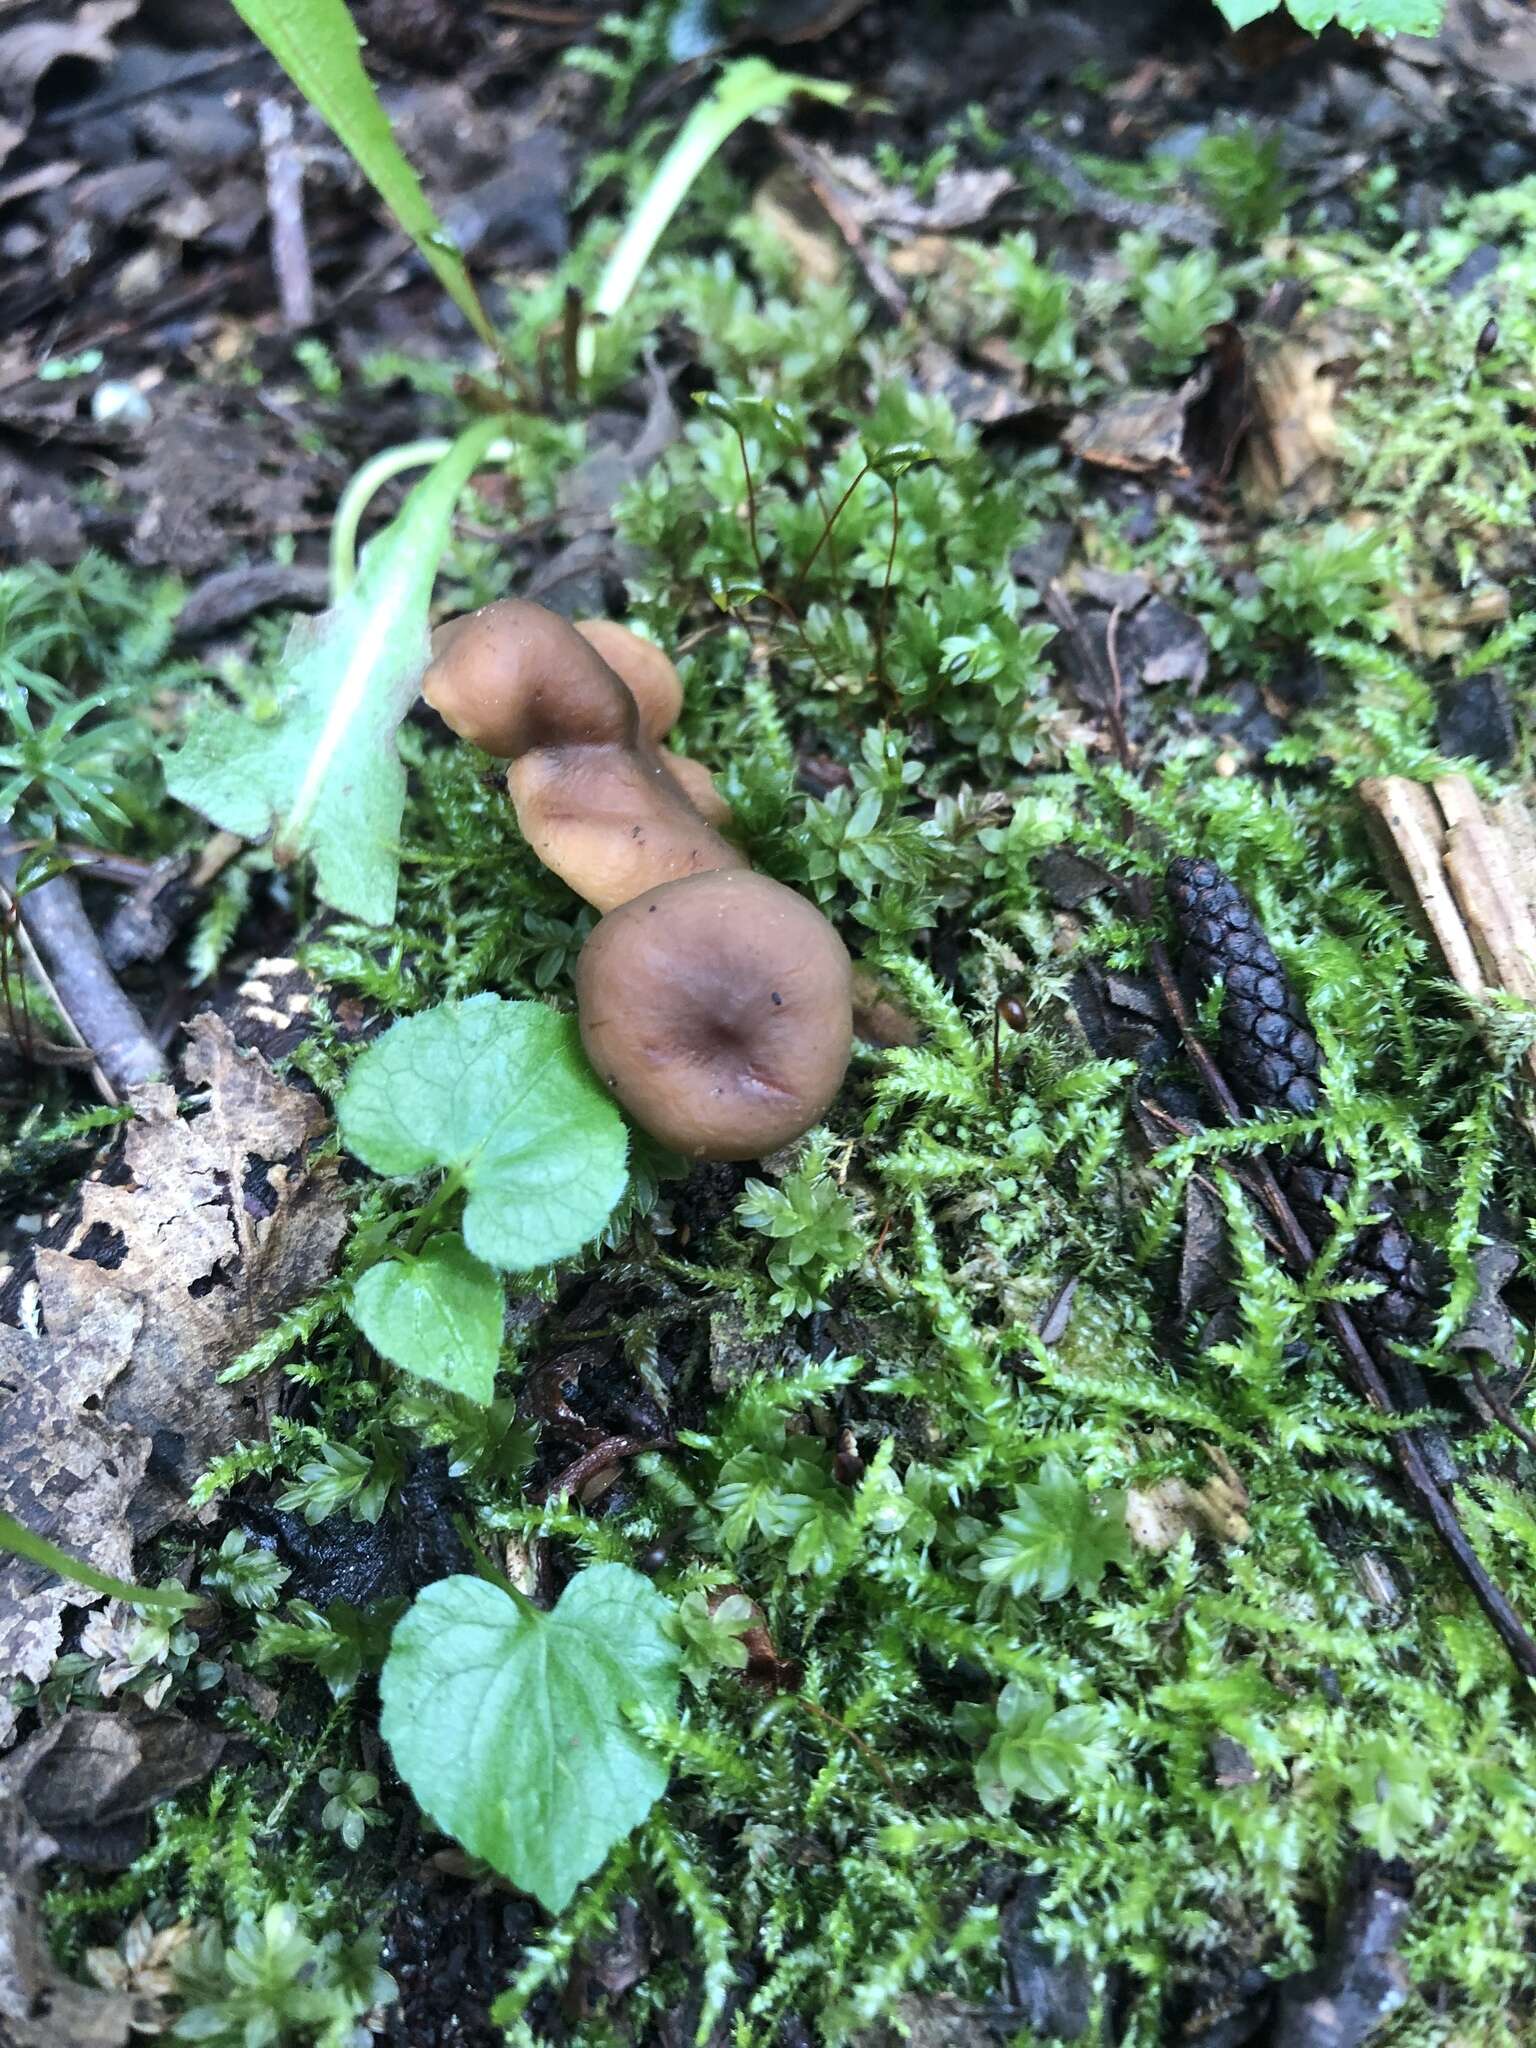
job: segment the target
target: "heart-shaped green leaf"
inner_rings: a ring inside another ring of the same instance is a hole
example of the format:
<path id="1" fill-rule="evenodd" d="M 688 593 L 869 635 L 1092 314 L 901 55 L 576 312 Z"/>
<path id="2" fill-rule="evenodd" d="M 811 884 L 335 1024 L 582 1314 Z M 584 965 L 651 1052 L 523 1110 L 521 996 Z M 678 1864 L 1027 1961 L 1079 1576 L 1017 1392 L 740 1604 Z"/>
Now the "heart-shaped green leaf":
<path id="1" fill-rule="evenodd" d="M 624 1566 L 601 1563 L 573 1578 L 553 1612 L 546 1615 L 485 1581 L 459 1575 L 426 1587 L 397 1626 L 381 1679 L 381 1730 L 402 1776 L 425 1813 L 463 1845 L 555 1913 L 563 1908 L 580 1882 L 598 1868 L 611 1847 L 641 1822 L 666 1785 L 666 1768 L 630 1725 L 628 1710 L 641 1704 L 663 1714 L 676 1708 L 677 1652 L 664 1631 L 670 1607 L 646 1578 Z"/>
<path id="2" fill-rule="evenodd" d="M 574 1020 L 535 1002 L 515 1002 L 488 994 L 450 1003 L 395 1023 L 355 1064 L 338 1107 L 338 1125 L 347 1147 L 380 1174 L 410 1178 L 437 1167 L 453 1174 L 468 1192 L 462 1231 L 472 1254 L 499 1270 L 523 1270 L 572 1254 L 598 1234 L 626 1184 L 627 1137 L 621 1116 L 596 1080 L 581 1049 Z"/>
<path id="3" fill-rule="evenodd" d="M 447 1233 L 431 1238 L 418 1254 L 394 1257 L 368 1268 L 353 1287 L 351 1316 L 374 1349 L 396 1365 L 484 1405 L 492 1400 L 506 1304 L 503 1287 L 492 1270 L 472 1255 L 457 1234 Z"/>

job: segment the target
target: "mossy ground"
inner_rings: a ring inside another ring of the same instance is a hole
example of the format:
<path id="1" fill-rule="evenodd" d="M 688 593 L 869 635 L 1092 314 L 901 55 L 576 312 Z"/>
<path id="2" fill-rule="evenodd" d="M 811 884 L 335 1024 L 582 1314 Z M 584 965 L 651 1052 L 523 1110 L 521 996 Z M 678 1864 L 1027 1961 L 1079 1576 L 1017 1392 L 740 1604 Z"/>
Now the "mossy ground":
<path id="1" fill-rule="evenodd" d="M 1209 259 L 1135 238 L 1069 270 L 1022 236 L 955 246 L 919 292 L 919 311 L 959 339 L 1002 338 L 1044 398 L 1082 407 L 1129 380 L 1175 387 L 1207 330 L 1289 277 L 1361 342 L 1326 501 L 1304 517 L 1209 487 L 1113 486 L 1032 435 L 968 426 L 925 384 L 915 329 L 875 325 L 856 283 L 808 284 L 716 171 L 629 309 L 600 339 L 597 399 L 623 401 L 655 336 L 710 402 L 619 505 L 631 620 L 682 657 L 685 747 L 717 770 L 759 866 L 815 897 L 923 1029 L 915 1048 L 861 1051 L 825 1128 L 754 1184 L 638 1152 L 636 1192 L 591 1257 L 544 1277 L 517 1314 L 498 1409 L 479 1416 L 379 1368 L 330 1296 L 286 1329 L 295 1412 L 209 1484 L 271 1473 L 349 1514 L 427 1445 L 448 1445 L 475 1540 L 561 1574 L 596 1557 L 642 1564 L 684 1612 L 692 1683 L 676 1722 L 649 1730 L 673 1761 L 669 1795 L 556 1924 L 531 1930 L 501 2014 L 517 2038 L 572 2028 L 553 1994 L 630 1899 L 653 1931 L 640 1979 L 573 2022 L 580 2041 L 875 2039 L 945 1993 L 1022 2043 L 1034 2038 L 1003 1969 L 1004 1927 L 1079 1968 L 1098 2039 L 1164 2042 L 1238 1998 L 1243 1973 L 1304 1968 L 1359 1855 L 1384 1858 L 1414 1890 L 1404 1955 L 1415 1993 L 1380 2038 L 1398 2045 L 1529 2038 L 1536 1767 L 1529 1695 L 1394 1480 L 1382 1422 L 1349 1393 L 1318 1309 L 1330 1281 L 1287 1277 L 1233 1176 L 1255 1135 L 1205 1130 L 1149 1150 L 1128 1111 L 1137 1062 L 1090 1051 L 1069 995 L 1085 962 L 1134 975 L 1153 935 L 1102 892 L 1063 912 L 1040 865 L 1053 847 L 1154 876 L 1171 853 L 1212 855 L 1249 891 L 1307 1002 L 1327 1059 L 1326 1139 L 1369 1180 L 1397 1180 L 1467 1303 L 1480 1231 L 1508 1236 L 1529 1281 L 1536 1160 L 1517 1114 L 1525 1017 L 1472 1015 L 1381 881 L 1352 787 L 1364 773 L 1436 773 L 1436 687 L 1493 663 L 1527 710 L 1531 370 L 1536 339 L 1536 183 L 1450 205 L 1433 233 L 1400 238 L 1387 204 L 1352 238 L 1281 228 L 1262 164 L 1236 159 L 1228 240 Z M 49 1902 L 63 1954 L 110 1936 L 135 1909 L 223 1926 L 291 1901 L 314 1938 L 389 1917 L 403 1794 L 353 1854 L 320 1821 L 319 1770 L 378 1764 L 367 1678 L 335 1708 L 303 1660 L 265 1666 L 284 1703 L 270 1726 L 230 1696 L 213 1704 L 263 1761 L 160 1817 L 151 1850 L 110 1886 L 68 1877 Z M 568 1003 L 570 964 L 590 919 L 524 849 L 485 763 L 412 724 L 403 901 L 395 934 L 329 925 L 301 953 L 329 990 L 392 1015 L 486 988 Z M 1209 635 L 1210 678 L 1139 695 L 1140 782 L 1114 767 L 1099 720 L 1069 693 L 1041 593 L 1013 565 L 1060 522 L 1072 526 L 1071 567 L 1142 572 Z M 1466 1525 L 1517 1603 L 1536 1611 L 1531 1465 L 1503 1430 L 1479 1430 L 1449 1392 Z M 678 1436 L 593 1502 L 535 1506 L 530 1487 L 576 1453 L 511 1405 L 542 1371 L 589 1422 L 655 1412 Z M 1174 1310 L 1186 1190 L 1195 1182 L 1223 1212 L 1234 1311 L 1214 1334 Z M 1235 1475 L 1247 1509 L 1153 1551 L 1125 1536 L 1126 1493 Z M 507 530 L 549 515 L 585 444 L 581 411 L 524 422 Z M 1226 728 L 1241 686 L 1282 687 L 1310 659 L 1327 684 L 1259 760 Z M 515 587 L 503 545 L 459 541 L 441 594 L 445 612 Z M 270 894 L 260 855 L 236 869 L 199 937 L 208 965 Z M 701 1594 L 737 1588 L 761 1609 L 776 1662 L 746 1671 Z M 1497 349 L 1478 354 L 1486 303 L 1444 290 L 1459 262 L 1482 242 L 1501 242 Z M 121 748 L 125 846 L 154 811 L 152 756 Z M 349 1054 L 322 1018 L 297 1065 L 333 1094 Z M 530 363 L 567 279 L 559 276 L 514 336 Z M 1503 591 L 1492 628 L 1447 626 L 1470 589 Z M 338 2029 L 368 1989 L 331 1957 Z M 599 226 L 569 265 L 586 282 L 612 229 Z M 222 1647 L 254 1634 L 231 1607 Z"/>

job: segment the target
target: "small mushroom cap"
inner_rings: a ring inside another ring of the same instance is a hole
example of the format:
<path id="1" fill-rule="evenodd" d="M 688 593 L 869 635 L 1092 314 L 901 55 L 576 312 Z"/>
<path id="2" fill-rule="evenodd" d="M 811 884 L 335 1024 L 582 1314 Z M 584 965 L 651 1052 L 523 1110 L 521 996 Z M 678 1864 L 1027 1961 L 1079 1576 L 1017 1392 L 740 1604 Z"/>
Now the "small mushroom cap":
<path id="1" fill-rule="evenodd" d="M 717 789 L 711 772 L 703 763 L 663 747 L 660 756 L 667 770 L 694 808 L 707 823 L 718 830 L 728 830 L 734 822 L 734 814 L 730 805 Z"/>
<path id="2" fill-rule="evenodd" d="M 535 747 L 608 742 L 633 745 L 640 732 L 635 700 L 595 648 L 566 620 L 534 603 L 503 599 L 445 624 L 432 635 L 432 659 L 422 681 L 422 694 L 458 735 L 500 758 L 514 758 Z"/>
<path id="3" fill-rule="evenodd" d="M 676 667 L 662 649 L 621 624 L 604 618 L 576 621 L 575 630 L 594 648 L 634 697 L 639 713 L 641 729 L 651 741 L 659 741 L 671 730 L 682 710 L 683 688 Z"/>
<path id="4" fill-rule="evenodd" d="M 685 1156 L 720 1160 L 756 1158 L 783 1146 L 818 1122 L 838 1092 L 851 1051 L 851 964 L 831 924 L 811 903 L 777 882 L 743 868 L 704 874 L 651 889 L 603 917 L 583 947 L 575 970 L 581 1034 L 594 1070 L 643 1129 Z"/>
<path id="5" fill-rule="evenodd" d="M 682 706 L 682 685 L 675 666 L 661 649 L 613 620 L 595 619 L 572 624 L 538 605 L 519 600 L 501 600 L 439 626 L 432 638 L 432 661 L 423 680 L 422 693 L 456 733 L 498 756 L 509 759 L 529 745 L 527 715 L 532 701 L 553 684 L 575 709 L 589 690 L 596 696 L 592 710 L 604 707 L 610 693 L 603 676 L 616 678 L 635 702 L 642 734 L 657 742 L 674 726 Z M 588 647 L 600 658 L 595 664 L 585 652 Z"/>
<path id="6" fill-rule="evenodd" d="M 521 832 L 538 858 L 588 902 L 606 912 L 663 883 L 709 871 L 746 866 L 745 856 L 707 824 L 668 768 L 670 757 L 643 741 L 634 747 L 608 745 L 537 748 L 512 761 L 506 777 Z"/>
<path id="7" fill-rule="evenodd" d="M 586 899 L 605 911 L 662 882 L 710 870 L 744 865 L 744 856 L 720 836 L 690 798 L 689 784 L 707 795 L 714 817 L 724 808 L 696 763 L 672 774 L 674 759 L 643 733 L 636 700 L 594 645 L 567 621 L 535 604 L 505 599 L 438 629 L 422 692 L 457 733 L 510 761 L 507 779 L 523 834 L 541 861 Z"/>

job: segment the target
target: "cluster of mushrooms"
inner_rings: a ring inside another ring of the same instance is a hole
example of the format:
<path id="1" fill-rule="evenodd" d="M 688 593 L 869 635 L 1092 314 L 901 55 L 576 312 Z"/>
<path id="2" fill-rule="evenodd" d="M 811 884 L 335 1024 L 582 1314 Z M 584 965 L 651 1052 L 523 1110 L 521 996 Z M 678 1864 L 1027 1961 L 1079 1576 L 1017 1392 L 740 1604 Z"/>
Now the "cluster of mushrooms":
<path id="1" fill-rule="evenodd" d="M 661 650 L 616 623 L 599 619 L 575 625 L 531 602 L 505 599 L 449 623 L 437 631 L 422 693 L 455 733 L 508 763 L 507 782 L 520 829 L 539 859 L 603 914 L 582 948 L 575 975 L 582 1042 L 597 1074 L 641 1128 L 685 1156 L 716 1161 L 762 1157 L 802 1134 L 824 1114 L 843 1080 L 852 1040 L 852 969 L 845 947 L 821 911 L 790 889 L 754 871 L 727 835 L 731 815 L 704 766 L 662 745 L 682 706 L 677 670 Z"/>

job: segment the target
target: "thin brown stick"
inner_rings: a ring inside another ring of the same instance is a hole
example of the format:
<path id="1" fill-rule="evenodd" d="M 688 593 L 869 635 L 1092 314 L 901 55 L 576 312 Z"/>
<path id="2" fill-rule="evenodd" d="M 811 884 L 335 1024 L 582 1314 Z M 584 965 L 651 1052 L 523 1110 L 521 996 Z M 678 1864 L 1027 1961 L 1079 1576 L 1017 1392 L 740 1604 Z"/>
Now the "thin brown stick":
<path id="1" fill-rule="evenodd" d="M 749 453 L 744 432 L 733 420 L 732 424 L 742 461 L 744 480 L 750 545 L 759 583 L 766 590 L 766 574 L 759 542 L 756 494 Z"/>
<path id="2" fill-rule="evenodd" d="M 892 520 L 891 537 L 876 623 L 875 678 L 878 685 L 883 688 L 888 687 L 885 672 L 885 653 L 890 594 L 900 530 L 899 479 L 893 474 L 888 480 L 892 501 Z"/>
<path id="3" fill-rule="evenodd" d="M 823 548 L 829 541 L 839 518 L 859 485 L 870 472 L 872 466 L 867 460 L 847 488 L 829 517 L 824 514 L 823 529 L 815 545 L 796 574 L 796 582 L 804 582 Z"/>
<path id="4" fill-rule="evenodd" d="M 265 166 L 271 254 L 283 324 L 290 332 L 312 326 L 315 312 L 313 274 L 305 227 L 303 195 L 304 161 L 295 143 L 293 112 L 283 100 L 263 97 L 258 108 L 258 122 Z"/>
<path id="5" fill-rule="evenodd" d="M 862 228 L 839 193 L 818 153 L 801 139 L 779 127 L 771 131 L 778 148 L 800 174 L 857 263 L 877 298 L 896 321 L 904 320 L 910 311 L 910 299 L 883 261 L 871 249 Z"/>
<path id="6" fill-rule="evenodd" d="M 18 852 L 34 851 L 46 847 L 52 856 L 67 863 L 75 870 L 91 879 L 126 888 L 135 887 L 151 871 L 152 863 L 135 857 L 68 843 L 32 839 L 14 841 L 14 850 Z"/>
<path id="7" fill-rule="evenodd" d="M 1216 238 L 1216 221 L 1206 210 L 1186 205 L 1139 201 L 1110 190 L 1087 177 L 1070 152 L 1040 133 L 1024 127 L 1017 136 L 1018 147 L 1048 177 L 1063 188 L 1075 209 L 1117 228 L 1143 230 L 1188 246 L 1210 246 Z"/>

